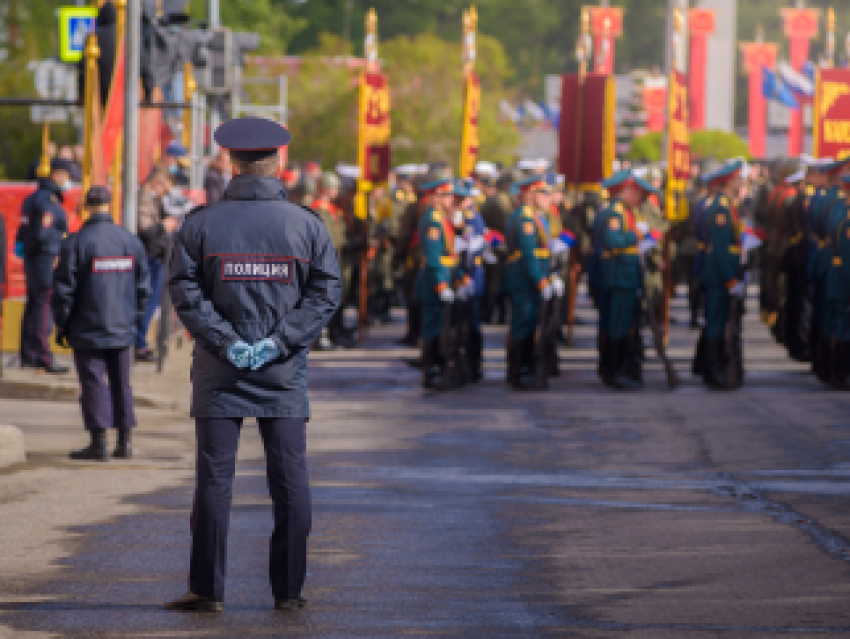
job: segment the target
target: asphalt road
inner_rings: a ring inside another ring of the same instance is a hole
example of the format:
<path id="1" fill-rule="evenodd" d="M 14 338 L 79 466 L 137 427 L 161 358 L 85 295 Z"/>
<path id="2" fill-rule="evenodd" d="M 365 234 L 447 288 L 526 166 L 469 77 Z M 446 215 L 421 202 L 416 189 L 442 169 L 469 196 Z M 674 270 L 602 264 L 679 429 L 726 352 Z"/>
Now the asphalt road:
<path id="1" fill-rule="evenodd" d="M 306 591 L 310 606 L 299 613 L 275 613 L 267 581 L 267 540 L 272 524 L 260 440 L 253 423 L 244 427 L 230 530 L 226 611 L 220 616 L 183 615 L 162 611 L 162 603 L 186 590 L 193 445 L 192 424 L 181 410 L 141 409 L 136 458 L 130 463 L 86 464 L 67 461 L 66 451 L 84 442 L 75 403 L 0 400 L 1 419 L 24 429 L 31 452 L 28 464 L 0 471 L 0 636 L 387 636 L 766 637 L 778 634 L 850 637 L 850 395 L 827 391 L 784 356 L 750 312 L 746 328 L 747 386 L 734 394 L 706 391 L 686 370 L 696 334 L 674 323 L 670 350 L 686 383 L 678 392 L 667 392 L 659 363 L 652 357 L 646 367 L 647 389 L 630 395 L 610 392 L 595 379 L 592 324 L 579 326 L 576 347 L 561 350 L 564 373 L 547 393 L 516 394 L 504 386 L 503 327 L 487 328 L 487 378 L 482 385 L 446 394 L 423 393 L 416 372 L 400 361 L 414 353 L 393 347 L 402 325 L 374 328 L 366 350 L 317 354 L 310 370 L 314 416 L 308 430 L 314 518 Z M 158 391 L 179 406 L 188 394 L 187 352 L 179 352 Z M 135 371 L 140 388 L 158 388 L 150 368 Z"/>

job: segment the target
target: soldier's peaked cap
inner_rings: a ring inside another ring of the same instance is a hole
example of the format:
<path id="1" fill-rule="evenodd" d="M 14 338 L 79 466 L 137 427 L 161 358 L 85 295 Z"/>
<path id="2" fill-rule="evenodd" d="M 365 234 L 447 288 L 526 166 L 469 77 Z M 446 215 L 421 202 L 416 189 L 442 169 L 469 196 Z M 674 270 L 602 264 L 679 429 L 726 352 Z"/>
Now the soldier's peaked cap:
<path id="1" fill-rule="evenodd" d="M 726 164 L 713 173 L 706 177 L 705 181 L 710 184 L 717 182 L 724 182 L 730 179 L 743 170 L 745 165 L 744 160 L 735 160 Z"/>
<path id="2" fill-rule="evenodd" d="M 278 149 L 288 144 L 291 140 L 291 136 L 287 129 L 279 124 L 268 119 L 253 117 L 243 117 L 227 121 L 219 126 L 214 135 L 215 141 L 222 147 L 229 150 L 235 158 L 249 160 L 257 160 L 276 154 Z"/>
<path id="3" fill-rule="evenodd" d="M 454 191 L 454 185 L 451 179 L 439 178 L 423 184 L 420 188 L 420 191 L 424 193 L 434 192 L 443 193 L 450 193 Z"/>
<path id="4" fill-rule="evenodd" d="M 825 165 L 821 169 L 822 171 L 828 173 L 833 173 L 841 170 L 850 160 L 850 155 L 839 159 Z"/>
<path id="5" fill-rule="evenodd" d="M 656 189 L 646 180 L 629 169 L 624 169 L 615 173 L 609 178 L 599 185 L 610 193 L 616 192 L 632 183 L 647 194 L 657 194 Z"/>

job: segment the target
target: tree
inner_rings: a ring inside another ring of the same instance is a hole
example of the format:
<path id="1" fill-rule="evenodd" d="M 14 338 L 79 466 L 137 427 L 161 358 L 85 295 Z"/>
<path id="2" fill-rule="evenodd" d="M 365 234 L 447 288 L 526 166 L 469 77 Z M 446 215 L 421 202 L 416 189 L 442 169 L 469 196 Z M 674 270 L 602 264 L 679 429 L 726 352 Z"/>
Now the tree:
<path id="1" fill-rule="evenodd" d="M 440 160 L 456 165 L 459 159 L 461 134 L 462 94 L 460 47 L 431 35 L 421 35 L 413 38 L 402 36 L 381 43 L 379 53 L 386 62 L 384 71 L 389 77 L 392 114 L 392 151 L 394 164 Z M 358 77 L 360 70 L 348 64 L 349 47 L 340 37 L 322 33 L 319 46 L 305 54 L 296 70 L 282 68 L 246 69 L 247 74 L 287 73 L 289 77 L 289 126 L 294 132 L 289 154 L 294 158 L 320 160 L 328 167 L 340 161 L 356 162 Z M 498 123 L 498 102 L 504 94 L 503 85 L 511 70 L 501 45 L 490 37 L 478 36 L 478 69 L 484 97 L 479 120 L 479 134 L 482 157 L 504 161 L 510 160 L 518 140 L 515 130 Z M 258 94 L 253 97 L 259 101 L 270 98 Z"/>
<path id="2" fill-rule="evenodd" d="M 711 159 L 722 161 L 739 157 L 749 158 L 747 142 L 735 133 L 715 130 L 694 131 L 690 135 L 690 150 L 692 159 Z M 662 158 L 662 149 L 663 137 L 661 133 L 648 133 L 633 140 L 630 151 L 625 155 L 625 159 L 649 162 L 659 162 Z"/>
<path id="3" fill-rule="evenodd" d="M 293 16 L 281 8 L 281 3 L 274 0 L 228 0 L 219 3 L 221 24 L 237 31 L 247 31 L 259 33 L 261 40 L 261 51 L 268 53 L 285 53 L 289 43 L 306 25 L 306 20 Z M 207 0 L 191 0 L 189 7 L 190 16 L 197 20 L 207 20 Z"/>

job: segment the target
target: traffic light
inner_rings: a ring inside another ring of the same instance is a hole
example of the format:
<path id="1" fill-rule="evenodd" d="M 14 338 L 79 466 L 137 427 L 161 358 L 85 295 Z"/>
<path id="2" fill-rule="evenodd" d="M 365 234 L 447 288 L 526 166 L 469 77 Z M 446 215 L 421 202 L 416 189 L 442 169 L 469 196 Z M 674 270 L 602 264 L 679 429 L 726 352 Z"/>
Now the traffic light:
<path id="1" fill-rule="evenodd" d="M 234 77 L 233 70 L 235 66 L 243 67 L 243 58 L 246 53 L 257 49 L 261 43 L 259 34 L 251 32 L 234 32 L 226 28 L 217 28 L 212 30 L 203 32 L 195 31 L 203 41 L 192 58 L 193 63 L 198 71 L 197 78 L 199 88 L 204 92 L 211 95 L 224 95 L 230 93 L 234 88 Z"/>

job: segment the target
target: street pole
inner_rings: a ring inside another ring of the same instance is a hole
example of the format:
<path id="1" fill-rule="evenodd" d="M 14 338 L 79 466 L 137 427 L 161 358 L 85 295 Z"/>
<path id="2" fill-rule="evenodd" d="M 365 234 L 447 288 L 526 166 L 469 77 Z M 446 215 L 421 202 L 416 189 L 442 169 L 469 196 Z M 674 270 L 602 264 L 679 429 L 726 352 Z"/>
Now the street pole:
<path id="1" fill-rule="evenodd" d="M 208 0 L 208 10 L 207 12 L 208 28 L 217 28 L 221 26 L 220 19 L 219 0 Z"/>
<path id="2" fill-rule="evenodd" d="M 123 226 L 134 234 L 137 229 L 137 222 L 138 160 L 139 132 L 138 128 L 139 108 L 140 51 L 141 43 L 141 3 L 132 1 L 127 3 L 125 43 L 124 130 L 123 161 L 124 168 L 122 184 L 123 204 Z"/>

